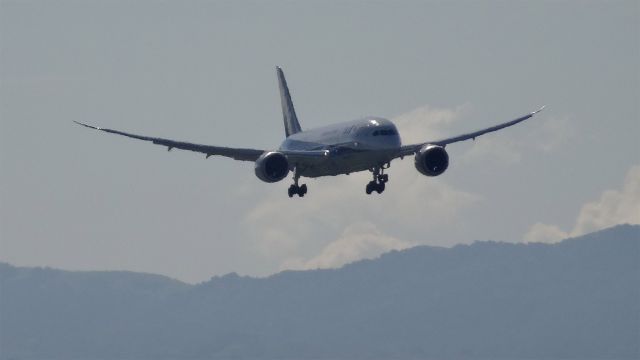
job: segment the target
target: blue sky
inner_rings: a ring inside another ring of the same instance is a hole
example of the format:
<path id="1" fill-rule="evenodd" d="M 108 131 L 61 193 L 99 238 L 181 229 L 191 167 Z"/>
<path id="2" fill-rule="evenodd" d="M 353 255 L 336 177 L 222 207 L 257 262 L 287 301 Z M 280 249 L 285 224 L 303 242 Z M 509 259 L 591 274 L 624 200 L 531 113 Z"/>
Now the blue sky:
<path id="1" fill-rule="evenodd" d="M 518 241 L 552 241 L 623 222 L 640 223 L 640 151 L 637 139 L 640 132 L 640 6 L 637 1 L 483 2 L 332 2 L 12 1 L 0 1 L 0 260 L 19 265 L 53 266 L 70 269 L 123 269 L 161 273 L 192 282 L 232 271 L 264 276 L 283 269 L 329 267 L 386 251 L 421 244 L 448 246 L 479 240 Z M 284 137 L 274 66 L 283 66 L 303 129 L 372 114 L 396 120 L 404 142 L 424 141 L 480 128 L 520 116 L 547 103 L 547 110 L 524 124 L 466 143 L 449 146 L 450 169 L 438 178 L 425 178 L 414 169 L 412 159 L 392 162 L 387 190 L 380 196 L 365 196 L 368 173 L 306 181 L 310 192 L 304 199 L 287 198 L 288 179 L 276 184 L 261 183 L 253 174 L 253 164 L 181 152 L 94 132 L 72 125 L 72 119 L 131 132 L 208 144 L 275 149 Z"/>

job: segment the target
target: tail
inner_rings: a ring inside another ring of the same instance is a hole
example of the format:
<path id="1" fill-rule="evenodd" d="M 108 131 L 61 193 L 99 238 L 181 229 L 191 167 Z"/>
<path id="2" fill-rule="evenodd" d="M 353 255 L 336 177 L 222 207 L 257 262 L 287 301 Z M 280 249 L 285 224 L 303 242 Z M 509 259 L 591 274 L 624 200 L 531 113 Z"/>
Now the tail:
<path id="1" fill-rule="evenodd" d="M 280 67 L 276 67 L 279 86 L 285 131 L 287 137 L 293 134 L 300 132 L 301 128 L 297 118 L 288 87 L 282 70 Z"/>

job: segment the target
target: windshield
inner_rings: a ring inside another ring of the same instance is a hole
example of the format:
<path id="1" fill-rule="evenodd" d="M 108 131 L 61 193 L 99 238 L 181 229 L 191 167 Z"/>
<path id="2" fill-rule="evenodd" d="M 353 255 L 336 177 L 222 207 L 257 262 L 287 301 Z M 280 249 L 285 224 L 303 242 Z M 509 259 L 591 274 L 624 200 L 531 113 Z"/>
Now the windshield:
<path id="1" fill-rule="evenodd" d="M 393 129 L 379 129 L 381 130 L 376 130 L 373 132 L 373 136 L 384 136 L 397 135 L 397 132 Z"/>

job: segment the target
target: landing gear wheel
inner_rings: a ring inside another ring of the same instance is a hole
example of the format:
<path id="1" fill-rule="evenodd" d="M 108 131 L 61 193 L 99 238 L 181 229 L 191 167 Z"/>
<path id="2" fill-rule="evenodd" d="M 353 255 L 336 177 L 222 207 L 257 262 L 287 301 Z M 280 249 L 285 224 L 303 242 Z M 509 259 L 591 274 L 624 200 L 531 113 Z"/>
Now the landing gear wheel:
<path id="1" fill-rule="evenodd" d="M 291 185 L 288 190 L 288 195 L 290 198 L 297 194 L 300 197 L 304 197 L 304 196 L 307 192 L 307 185 L 303 184 L 299 187 L 298 182 L 300 177 L 297 168 L 294 168 L 294 175 L 293 179 L 295 183 Z"/>
<path id="2" fill-rule="evenodd" d="M 384 174 L 384 169 L 389 168 L 388 163 L 386 167 L 384 165 L 370 169 L 373 175 L 373 180 L 367 184 L 366 189 L 366 194 L 371 194 L 374 190 L 379 194 L 383 192 L 389 179 L 388 174 Z"/>
<path id="3" fill-rule="evenodd" d="M 307 192 L 307 188 L 306 184 L 299 186 L 295 184 L 293 184 L 289 187 L 288 191 L 288 195 L 290 198 L 297 194 L 300 197 L 304 197 L 304 196 Z"/>
<path id="4" fill-rule="evenodd" d="M 373 192 L 374 188 L 377 184 L 374 182 L 372 181 L 368 183 L 366 187 L 366 191 L 367 195 L 369 195 Z"/>

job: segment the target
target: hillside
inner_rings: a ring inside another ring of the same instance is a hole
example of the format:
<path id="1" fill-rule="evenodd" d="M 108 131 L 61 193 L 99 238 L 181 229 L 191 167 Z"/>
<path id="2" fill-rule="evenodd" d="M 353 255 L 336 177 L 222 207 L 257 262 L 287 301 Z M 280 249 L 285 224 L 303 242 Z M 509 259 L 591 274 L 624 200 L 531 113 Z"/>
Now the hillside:
<path id="1" fill-rule="evenodd" d="M 377 259 L 357 262 L 336 270 L 286 271 L 267 278 L 240 277 L 232 273 L 195 286 L 160 276 L 125 272 L 73 272 L 42 268 L 22 268 L 0 263 L 0 359 L 208 359 L 217 358 L 396 359 L 565 358 L 640 358 L 640 226 L 624 225 L 554 244 L 520 244 L 485 242 L 442 248 L 424 246 L 385 254 Z"/>

